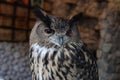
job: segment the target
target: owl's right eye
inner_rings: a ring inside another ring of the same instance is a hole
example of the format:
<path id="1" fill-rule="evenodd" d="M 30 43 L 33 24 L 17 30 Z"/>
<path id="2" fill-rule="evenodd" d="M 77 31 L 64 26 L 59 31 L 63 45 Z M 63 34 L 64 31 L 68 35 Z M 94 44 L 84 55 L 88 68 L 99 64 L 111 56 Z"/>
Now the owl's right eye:
<path id="1" fill-rule="evenodd" d="M 45 29 L 44 32 L 48 34 L 54 34 L 56 32 L 52 29 Z"/>
<path id="2" fill-rule="evenodd" d="M 67 36 L 71 36 L 72 35 L 72 31 L 73 30 L 69 29 L 66 34 Z"/>

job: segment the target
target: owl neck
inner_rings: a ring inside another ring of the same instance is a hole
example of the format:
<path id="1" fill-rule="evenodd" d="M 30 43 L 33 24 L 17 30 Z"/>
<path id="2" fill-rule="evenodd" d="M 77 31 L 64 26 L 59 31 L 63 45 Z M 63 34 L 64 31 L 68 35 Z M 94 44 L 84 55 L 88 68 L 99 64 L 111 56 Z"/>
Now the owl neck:
<path id="1" fill-rule="evenodd" d="M 32 45 L 31 44 L 31 49 L 34 48 L 35 53 L 37 50 L 37 56 L 39 53 L 42 57 L 42 54 L 44 58 L 46 54 L 51 53 L 49 55 L 53 55 L 55 54 L 51 54 L 57 51 L 59 53 L 66 52 L 65 51 L 65 49 L 69 47 L 72 48 L 74 48 L 73 44 L 74 45 L 82 46 L 84 44 L 82 43 L 84 42 L 80 41 L 77 43 L 72 42 L 61 47 L 54 44 L 50 43 L 46 45 L 38 43 L 36 43 Z M 64 53 L 64 54 L 65 54 L 66 53 Z"/>

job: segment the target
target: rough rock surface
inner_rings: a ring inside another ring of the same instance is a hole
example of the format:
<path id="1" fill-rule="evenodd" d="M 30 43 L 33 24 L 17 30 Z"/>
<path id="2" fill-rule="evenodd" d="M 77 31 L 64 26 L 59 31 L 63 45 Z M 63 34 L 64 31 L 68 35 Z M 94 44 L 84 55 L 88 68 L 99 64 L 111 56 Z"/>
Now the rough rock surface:
<path id="1" fill-rule="evenodd" d="M 3 80 L 1 79 L 6 80 L 31 80 L 31 74 L 29 64 L 28 48 L 28 44 L 26 43 L 22 44 L 24 43 L 0 43 L 0 80 Z"/>
<path id="2" fill-rule="evenodd" d="M 101 32 L 100 30 L 101 36 L 100 45 L 97 53 L 98 61 L 99 72 L 100 80 L 120 80 L 120 40 L 119 42 L 120 38 L 120 11 L 116 11 L 116 10 L 114 11 L 109 11 L 106 15 L 106 17 L 101 20 Z"/>

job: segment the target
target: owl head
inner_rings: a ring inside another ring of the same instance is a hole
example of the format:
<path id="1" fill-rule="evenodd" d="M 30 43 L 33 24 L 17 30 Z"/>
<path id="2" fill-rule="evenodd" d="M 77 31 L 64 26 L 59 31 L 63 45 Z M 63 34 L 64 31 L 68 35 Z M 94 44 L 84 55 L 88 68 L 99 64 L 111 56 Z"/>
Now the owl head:
<path id="1" fill-rule="evenodd" d="M 34 7 L 33 10 L 34 14 L 36 15 L 38 19 L 35 24 L 35 25 L 32 30 L 30 37 L 30 45 L 35 43 L 39 43 L 44 45 L 45 44 L 50 44 L 50 43 L 60 46 L 62 46 L 68 43 L 73 42 L 78 42 L 80 39 L 78 28 L 76 24 L 75 23 L 82 18 L 83 14 L 81 13 L 78 14 L 69 19 L 64 19 L 59 17 L 49 16 L 44 11 L 38 7 Z"/>

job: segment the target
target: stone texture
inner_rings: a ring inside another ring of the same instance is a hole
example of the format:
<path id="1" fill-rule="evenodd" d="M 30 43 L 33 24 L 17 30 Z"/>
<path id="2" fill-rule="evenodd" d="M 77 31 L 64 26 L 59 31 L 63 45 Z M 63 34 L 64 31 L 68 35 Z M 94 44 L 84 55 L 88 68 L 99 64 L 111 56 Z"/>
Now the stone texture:
<path id="1" fill-rule="evenodd" d="M 119 39 L 120 35 L 120 21 L 119 23 L 120 19 L 119 21 L 120 17 L 120 9 L 118 10 L 109 10 L 106 14 L 106 16 L 100 21 L 102 22 L 101 27 L 101 32 L 100 30 L 101 36 L 100 45 L 98 50 L 97 52 L 98 60 L 99 74 L 100 80 L 120 80 L 120 75 L 119 77 L 120 73 L 120 40 L 119 42 L 120 38 Z M 102 33 L 103 32 L 105 33 Z"/>
<path id="2" fill-rule="evenodd" d="M 4 79 L 2 80 L 32 80 L 31 77 L 31 73 L 29 63 L 28 48 L 28 44 L 26 43 L 0 43 L 0 78 L 3 78 L 1 79 L 0 80 Z"/>

